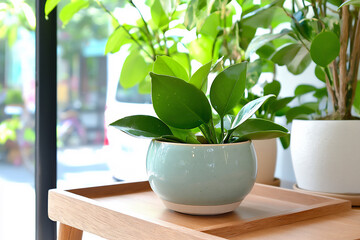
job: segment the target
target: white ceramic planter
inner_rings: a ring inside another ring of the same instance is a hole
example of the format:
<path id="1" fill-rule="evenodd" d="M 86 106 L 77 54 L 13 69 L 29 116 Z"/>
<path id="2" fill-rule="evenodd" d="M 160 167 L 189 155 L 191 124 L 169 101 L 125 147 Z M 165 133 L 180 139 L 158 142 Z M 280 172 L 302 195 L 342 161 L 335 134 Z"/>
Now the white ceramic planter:
<path id="1" fill-rule="evenodd" d="M 267 139 L 265 140 L 254 140 L 253 143 L 256 152 L 257 158 L 257 163 L 258 169 L 256 181 L 257 183 L 268 184 L 273 184 L 274 182 L 274 175 L 276 164 L 277 150 L 277 146 L 276 139 Z"/>
<path id="2" fill-rule="evenodd" d="M 291 153 L 296 180 L 299 187 L 306 190 L 321 192 L 349 194 L 360 194 L 360 120 L 339 121 L 331 120 L 293 120 L 291 135 Z"/>

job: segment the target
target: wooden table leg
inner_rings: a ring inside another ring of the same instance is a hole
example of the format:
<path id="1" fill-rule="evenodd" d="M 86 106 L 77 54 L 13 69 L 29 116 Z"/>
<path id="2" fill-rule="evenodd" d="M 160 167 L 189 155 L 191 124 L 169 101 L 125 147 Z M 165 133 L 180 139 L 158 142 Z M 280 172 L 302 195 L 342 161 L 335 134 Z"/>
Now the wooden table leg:
<path id="1" fill-rule="evenodd" d="M 58 240 L 80 240 L 82 239 L 83 231 L 69 226 L 61 223 L 60 225 L 59 232 Z"/>

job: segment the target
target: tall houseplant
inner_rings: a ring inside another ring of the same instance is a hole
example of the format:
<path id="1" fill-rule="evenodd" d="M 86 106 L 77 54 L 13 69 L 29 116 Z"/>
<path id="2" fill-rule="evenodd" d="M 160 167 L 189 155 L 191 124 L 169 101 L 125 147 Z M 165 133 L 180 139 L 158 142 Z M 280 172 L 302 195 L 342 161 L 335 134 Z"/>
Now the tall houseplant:
<path id="1" fill-rule="evenodd" d="M 208 63 L 213 59 L 217 59 L 223 56 L 222 62 L 215 71 L 221 71 L 223 64 L 227 65 L 241 62 L 247 60 L 244 53 L 259 28 L 271 30 L 283 22 L 291 19 L 280 9 L 285 0 L 268 1 L 262 0 L 257 3 L 248 0 L 228 1 L 183 1 L 173 0 L 133 1 L 124 1 L 115 8 L 110 7 L 112 1 L 86 0 L 76 0 L 69 3 L 60 9 L 60 18 L 65 26 L 73 18 L 74 14 L 82 9 L 97 6 L 107 14 L 112 22 L 113 31 L 106 44 L 105 53 L 114 53 L 129 48 L 118 80 L 125 89 L 137 85 L 140 93 L 150 93 L 150 78 L 148 73 L 154 68 L 155 61 L 157 56 L 168 56 L 180 63 L 184 67 L 187 74 L 194 72 L 198 65 Z M 274 63 L 264 58 L 260 58 L 248 63 L 246 90 L 250 92 L 252 87 L 257 84 L 260 75 L 264 72 L 274 73 Z M 270 170 L 269 176 L 261 183 L 273 183 L 276 154 L 268 154 L 263 155 L 273 155 L 273 167 L 259 167 L 267 171 Z M 45 12 L 47 15 L 59 1 L 47 0 Z M 137 21 L 132 21 L 130 17 L 124 18 L 121 14 L 125 8 L 127 12 L 132 11 Z M 269 115 L 262 115 L 262 118 L 273 120 Z M 276 144 L 272 144 L 276 153 Z"/>
<path id="2" fill-rule="evenodd" d="M 274 96 L 268 95 L 254 100 L 245 105 L 235 117 L 230 114 L 244 93 L 246 78 L 246 62 L 231 65 L 217 75 L 211 85 L 210 90 L 209 101 L 204 92 L 210 70 L 211 63 L 204 65 L 191 76 L 186 75 L 181 65 L 171 58 L 161 58 L 155 61 L 154 69 L 158 69 L 168 75 L 151 73 L 152 99 L 154 109 L 158 117 L 142 115 L 129 116 L 118 120 L 111 125 L 132 136 L 154 138 L 148 150 L 147 169 L 151 186 L 168 208 L 182 212 L 194 214 L 216 214 L 231 211 L 236 208 L 251 189 L 255 181 L 256 173 L 256 158 L 250 139 L 265 139 L 283 136 L 289 134 L 287 129 L 268 120 L 251 118 L 266 100 Z"/>
<path id="3" fill-rule="evenodd" d="M 308 118 L 311 114 L 321 120 L 307 121 L 295 120 L 293 123 L 291 149 L 294 168 L 298 186 L 308 190 L 323 192 L 360 194 L 360 188 L 356 183 L 360 181 L 358 173 L 360 166 L 358 159 L 360 153 L 356 144 L 359 140 L 357 134 L 360 130 L 360 122 L 354 114 L 359 114 L 360 104 L 359 76 L 360 48 L 360 1 L 356 0 L 338 1 L 329 1 L 293 1 L 293 11 L 288 13 L 292 20 L 292 29 L 285 30 L 277 35 L 270 35 L 266 36 L 269 42 L 279 37 L 287 39 L 288 43 L 276 49 L 270 57 L 271 60 L 280 65 L 286 65 L 289 70 L 296 74 L 302 72 L 312 62 L 316 63 L 315 74 L 318 79 L 324 82 L 327 91 L 308 85 L 302 85 L 297 88 L 298 94 L 313 93 L 318 101 L 304 104 L 293 109 L 291 113 L 291 118 Z M 256 44 L 265 36 L 261 36 L 252 43 L 256 50 Z"/>

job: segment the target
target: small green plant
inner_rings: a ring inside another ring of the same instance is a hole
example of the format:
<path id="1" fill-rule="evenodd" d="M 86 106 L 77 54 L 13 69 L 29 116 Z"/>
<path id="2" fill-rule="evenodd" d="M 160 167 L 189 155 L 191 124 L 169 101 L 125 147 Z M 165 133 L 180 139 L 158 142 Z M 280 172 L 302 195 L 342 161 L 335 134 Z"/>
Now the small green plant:
<path id="1" fill-rule="evenodd" d="M 273 121 L 278 117 L 284 117 L 288 118 L 288 112 L 293 109 L 287 105 L 291 102 L 296 98 L 294 96 L 282 97 L 278 97 L 281 89 L 281 83 L 276 80 L 272 80 L 271 82 L 267 82 L 261 86 L 262 91 L 261 94 L 254 94 L 255 90 L 252 90 L 252 88 L 248 89 L 247 96 L 242 98 L 240 101 L 239 106 L 234 109 L 236 113 L 238 108 L 240 108 L 244 106 L 250 102 L 255 100 L 263 96 L 272 95 L 276 96 L 271 98 L 262 105 L 255 113 L 256 118 L 266 119 L 272 121 Z M 281 142 L 284 149 L 288 148 L 290 144 L 290 135 L 286 135 L 279 138 Z"/>
<path id="2" fill-rule="evenodd" d="M 271 121 L 263 119 L 251 118 L 254 114 L 269 98 L 273 99 L 274 95 L 267 95 L 249 102 L 235 115 L 231 114 L 243 95 L 245 90 L 247 66 L 247 62 L 231 65 L 217 75 L 211 84 L 209 96 L 206 95 L 208 76 L 212 68 L 211 62 L 201 66 L 190 78 L 186 73 L 185 69 L 176 61 L 166 56 L 161 56 L 156 59 L 153 70 L 150 74 L 151 80 L 153 106 L 158 118 L 151 116 L 140 115 L 130 116 L 115 121 L 111 125 L 128 134 L 139 137 L 153 138 L 171 142 L 192 143 L 207 143 L 216 144 L 238 142 L 253 139 L 264 139 L 280 137 L 289 134 L 287 129 Z M 201 141 L 195 135 L 200 132 L 205 140 Z"/>

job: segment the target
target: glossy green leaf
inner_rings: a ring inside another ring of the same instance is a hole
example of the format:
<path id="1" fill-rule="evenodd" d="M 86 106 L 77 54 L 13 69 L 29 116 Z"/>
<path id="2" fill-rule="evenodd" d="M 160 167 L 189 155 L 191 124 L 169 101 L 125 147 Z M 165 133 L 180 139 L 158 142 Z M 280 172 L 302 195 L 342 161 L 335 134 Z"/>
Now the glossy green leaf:
<path id="1" fill-rule="evenodd" d="M 220 17 L 218 12 L 215 12 L 206 17 L 204 24 L 201 27 L 200 31 L 199 32 L 200 34 L 208 36 L 213 38 L 214 40 L 218 34 L 220 25 Z"/>
<path id="2" fill-rule="evenodd" d="M 288 70 L 295 75 L 301 74 L 310 64 L 311 62 L 311 58 L 310 54 L 307 49 L 303 46 L 302 46 L 297 53 L 296 57 L 288 64 L 286 65 Z"/>
<path id="3" fill-rule="evenodd" d="M 241 20 L 238 24 L 238 28 L 240 41 L 240 47 L 243 49 L 248 49 L 249 45 L 254 38 L 256 33 L 256 28 L 242 24 Z M 247 55 L 246 54 L 246 59 L 248 59 Z M 254 53 L 256 51 L 255 49 Z M 250 53 L 249 56 L 251 55 Z"/>
<path id="4" fill-rule="evenodd" d="M 266 59 L 270 59 L 270 57 L 275 51 L 276 50 L 274 45 L 270 42 L 266 44 L 259 48 L 256 52 L 257 55 L 261 58 Z"/>
<path id="5" fill-rule="evenodd" d="M 290 31 L 291 30 L 283 30 L 283 31 L 277 34 L 268 34 L 260 35 L 252 39 L 252 40 L 248 46 L 246 51 L 245 54 L 245 58 L 247 59 L 260 48 L 270 42 L 283 36 L 287 35 Z"/>
<path id="6" fill-rule="evenodd" d="M 285 136 L 283 136 L 279 138 L 282 145 L 284 149 L 287 149 L 290 145 L 290 134 L 289 134 Z"/>
<path id="7" fill-rule="evenodd" d="M 235 118 L 231 126 L 231 128 L 232 130 L 238 127 L 239 126 L 253 115 L 265 102 L 267 100 L 270 98 L 275 97 L 274 95 L 268 95 L 256 99 L 246 104 L 239 112 Z"/>
<path id="8" fill-rule="evenodd" d="M 169 126 L 174 136 L 180 139 L 185 142 L 187 142 L 187 139 L 190 137 L 195 137 L 195 133 L 199 132 L 197 131 L 199 130 L 189 129 L 182 129 L 176 128 Z"/>
<path id="9" fill-rule="evenodd" d="M 342 4 L 342 0 L 328 0 L 328 2 L 338 7 Z"/>
<path id="10" fill-rule="evenodd" d="M 269 105 L 269 112 L 274 113 L 278 112 L 278 111 L 283 109 L 296 97 L 284 97 L 286 98 L 276 99 Z"/>
<path id="11" fill-rule="evenodd" d="M 296 97 L 297 96 L 300 96 L 310 92 L 316 91 L 317 89 L 316 87 L 312 85 L 302 84 L 298 86 L 297 86 L 294 93 Z"/>
<path id="12" fill-rule="evenodd" d="M 185 82 L 184 80 L 170 76 L 160 75 L 154 73 L 150 73 L 152 80 L 152 98 L 154 110 L 160 119 L 170 126 L 182 129 L 189 129 L 197 127 L 203 124 L 207 124 L 211 118 L 211 107 L 204 93 L 191 84 Z"/>
<path id="13" fill-rule="evenodd" d="M 242 21 L 244 25 L 250 26 L 258 28 L 259 27 L 264 28 L 268 28 L 270 25 L 275 12 L 277 8 L 282 6 L 284 2 L 284 0 L 276 0 L 274 1 L 273 1 L 269 4 L 256 10 L 249 13 L 242 17 Z"/>
<path id="14" fill-rule="evenodd" d="M 120 77 L 120 84 L 125 88 L 129 88 L 134 86 L 144 80 L 146 76 L 148 73 L 148 65 L 145 61 L 143 56 L 137 51 L 134 51 L 129 54 L 124 62 L 121 72 Z"/>
<path id="15" fill-rule="evenodd" d="M 64 27 L 70 20 L 73 16 L 75 14 L 79 11 L 84 8 L 87 8 L 89 5 L 89 1 L 87 0 L 74 0 L 64 6 L 60 12 L 59 17 L 63 24 Z"/>
<path id="16" fill-rule="evenodd" d="M 243 62 L 238 64 L 232 65 L 224 70 L 216 76 L 211 86 L 210 91 L 210 100 L 213 107 L 217 112 L 221 118 L 225 116 L 228 112 L 234 108 L 241 98 L 244 92 L 245 88 L 246 76 L 247 62 Z"/>
<path id="17" fill-rule="evenodd" d="M 153 72 L 157 74 L 166 75 L 176 77 L 182 79 L 186 81 L 189 81 L 189 77 L 184 67 L 175 60 L 167 56 L 158 56 L 154 64 L 153 68 Z"/>
<path id="18" fill-rule="evenodd" d="M 123 45 L 131 42 L 126 31 L 122 28 L 117 28 L 109 37 L 106 44 L 105 51 L 105 55 L 109 53 L 113 53 L 118 52 Z"/>
<path id="19" fill-rule="evenodd" d="M 357 86 L 354 100 L 353 104 L 355 112 L 360 115 L 360 81 L 357 81 Z"/>
<path id="20" fill-rule="evenodd" d="M 152 116 L 142 115 L 135 115 L 131 116 L 125 117 L 114 122 L 109 125 L 112 126 L 130 135 L 139 137 L 152 138 L 160 137 L 166 135 L 173 135 L 169 127 L 159 119 Z"/>
<path id="21" fill-rule="evenodd" d="M 151 14 L 152 20 L 156 26 L 156 27 L 160 29 L 165 26 L 169 24 L 170 20 L 170 19 L 165 12 L 160 2 L 160 0 L 154 0 L 153 4 L 151 7 Z"/>
<path id="22" fill-rule="evenodd" d="M 207 82 L 210 71 L 212 65 L 210 64 L 213 62 L 210 62 L 202 66 L 194 73 L 190 79 L 189 83 L 193 84 L 196 87 L 206 93 L 207 87 Z"/>
<path id="23" fill-rule="evenodd" d="M 191 70 L 190 59 L 189 54 L 180 52 L 177 52 L 173 54 L 172 53 L 171 58 L 178 62 L 181 66 L 185 68 L 186 71 L 188 76 L 190 75 Z"/>
<path id="24" fill-rule="evenodd" d="M 210 38 L 203 36 L 194 40 L 190 43 L 189 50 L 191 58 L 192 58 L 196 60 L 202 64 L 205 64 L 212 60 L 212 54 L 213 42 Z"/>
<path id="25" fill-rule="evenodd" d="M 58 4 L 61 0 L 47 0 L 45 4 L 45 8 L 44 10 L 46 18 L 47 18 L 50 13 Z"/>
<path id="26" fill-rule="evenodd" d="M 324 31 L 316 36 L 311 45 L 310 52 L 312 60 L 317 64 L 323 67 L 325 67 L 329 64 L 339 55 L 340 47 L 340 43 L 339 39 L 335 33 L 328 31 Z"/>
<path id="27" fill-rule="evenodd" d="M 206 6 L 207 2 L 206 0 L 192 0 L 194 1 L 190 1 L 187 8 L 184 19 L 184 24 L 188 30 L 189 30 L 193 29 L 196 25 L 197 23 L 198 17 L 201 13 L 203 8 Z"/>
<path id="28" fill-rule="evenodd" d="M 264 119 L 259 119 L 253 118 L 255 119 L 249 119 L 244 122 L 233 131 L 232 136 L 234 137 L 238 137 L 238 141 L 268 139 L 280 137 L 288 135 L 289 133 L 288 129 L 271 121 Z"/>
<path id="29" fill-rule="evenodd" d="M 318 88 L 313 95 L 316 98 L 320 100 L 323 99 L 323 98 L 328 96 L 327 88 L 325 87 L 321 88 Z"/>
<path id="30" fill-rule="evenodd" d="M 317 111 L 313 109 L 314 108 L 304 105 L 300 105 L 302 106 L 299 106 L 289 109 L 286 114 L 287 121 L 288 123 L 293 121 L 295 119 L 309 119 L 309 116 Z"/>
<path id="31" fill-rule="evenodd" d="M 279 8 L 276 8 L 273 14 L 273 17 L 271 23 L 271 27 L 274 28 L 283 23 L 290 22 L 291 22 L 292 18 L 288 16 L 282 8 L 278 7 Z"/>
<path id="32" fill-rule="evenodd" d="M 299 51 L 302 47 L 302 45 L 297 43 L 292 43 L 294 44 L 288 44 L 283 46 L 278 50 L 271 56 L 271 61 L 281 66 L 286 65 L 291 63 L 296 56 Z"/>
<path id="33" fill-rule="evenodd" d="M 359 7 L 360 7 L 360 0 L 349 0 L 345 1 L 345 2 L 341 4 L 339 8 L 340 8 L 346 5 L 353 5 Z"/>
<path id="34" fill-rule="evenodd" d="M 321 67 L 317 65 L 316 64 L 315 71 L 315 75 L 320 81 L 325 82 L 326 82 L 325 73 L 325 72 L 322 67 Z"/>
<path id="35" fill-rule="evenodd" d="M 271 81 L 273 82 L 267 83 L 264 87 L 264 95 L 267 95 L 272 94 L 276 96 L 278 96 L 280 92 L 281 88 L 281 85 L 279 81 L 275 80 Z"/>

